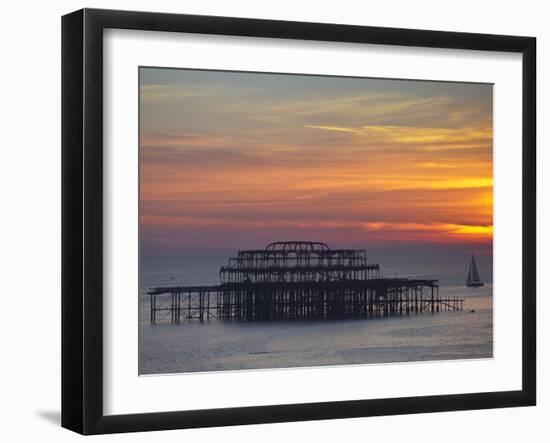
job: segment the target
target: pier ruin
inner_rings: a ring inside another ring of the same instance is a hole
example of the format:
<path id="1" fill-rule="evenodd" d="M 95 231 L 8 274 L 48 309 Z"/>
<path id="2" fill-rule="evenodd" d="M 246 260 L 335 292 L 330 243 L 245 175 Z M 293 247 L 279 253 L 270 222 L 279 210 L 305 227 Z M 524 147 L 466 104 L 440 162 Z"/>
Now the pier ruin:
<path id="1" fill-rule="evenodd" d="M 464 299 L 456 297 L 440 297 L 438 281 L 434 279 L 414 278 L 394 278 L 380 277 L 380 265 L 369 262 L 365 249 L 331 249 L 328 245 L 318 242 L 290 241 L 271 243 L 264 249 L 238 251 L 237 256 L 229 259 L 227 265 L 219 268 L 220 281 L 219 285 L 162 287 L 151 288 L 148 292 L 150 299 L 150 322 L 154 324 L 160 322 L 180 323 L 195 319 L 202 321 L 211 319 L 259 321 L 278 320 L 311 320 L 354 319 L 463 310 Z"/>

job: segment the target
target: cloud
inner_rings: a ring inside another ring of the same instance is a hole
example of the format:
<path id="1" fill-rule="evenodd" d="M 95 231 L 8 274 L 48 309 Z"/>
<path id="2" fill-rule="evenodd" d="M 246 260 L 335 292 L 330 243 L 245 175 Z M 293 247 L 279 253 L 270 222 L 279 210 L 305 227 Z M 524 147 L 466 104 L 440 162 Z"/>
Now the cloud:
<path id="1" fill-rule="evenodd" d="M 462 97 L 440 96 L 418 96 L 411 91 L 410 93 L 374 93 L 356 96 L 313 98 L 315 99 L 278 102 L 276 98 L 270 101 L 249 101 L 230 105 L 232 110 L 241 112 L 254 119 L 279 123 L 294 121 L 308 127 L 317 126 L 321 129 L 358 127 L 364 125 L 384 125 L 418 127 L 450 127 L 459 128 L 467 126 L 488 125 L 493 123 L 489 104 L 468 101 Z"/>
<path id="2" fill-rule="evenodd" d="M 382 145 L 397 146 L 402 150 L 410 146 L 414 146 L 424 150 L 472 149 L 482 147 L 492 147 L 492 127 L 435 128 L 431 127 L 418 127 L 387 125 L 368 125 L 357 127 L 346 127 L 326 125 L 306 125 L 303 127 L 328 131 L 346 132 L 354 134 L 359 138 L 373 144 Z"/>
<path id="3" fill-rule="evenodd" d="M 217 94 L 216 87 L 209 87 L 206 85 L 189 85 L 159 84 L 142 84 L 140 87 L 140 104 L 153 103 L 160 103 L 168 101 L 178 100 L 183 98 L 196 97 L 203 97 L 214 96 Z"/>
<path id="4" fill-rule="evenodd" d="M 306 125 L 303 127 L 307 128 L 320 129 L 330 131 L 343 132 L 358 133 L 357 129 L 346 127 L 331 126 L 313 125 Z"/>
<path id="5" fill-rule="evenodd" d="M 141 217 L 141 223 L 149 229 L 157 227 L 169 230 L 177 229 L 198 228 L 228 233 L 235 231 L 272 230 L 284 230 L 298 237 L 300 232 L 315 231 L 322 231 L 331 238 L 331 231 L 349 233 L 355 236 L 359 235 L 367 242 L 371 240 L 383 240 L 391 242 L 399 241 L 404 242 L 451 243 L 462 242 L 483 243 L 492 242 L 493 225 L 464 225 L 448 223 L 398 223 L 383 221 L 364 222 L 360 221 L 332 220 L 318 220 L 310 219 L 294 220 L 271 218 L 265 218 L 260 220 L 240 219 L 236 220 L 217 218 L 198 218 L 182 216 L 174 217 L 152 216 Z"/>

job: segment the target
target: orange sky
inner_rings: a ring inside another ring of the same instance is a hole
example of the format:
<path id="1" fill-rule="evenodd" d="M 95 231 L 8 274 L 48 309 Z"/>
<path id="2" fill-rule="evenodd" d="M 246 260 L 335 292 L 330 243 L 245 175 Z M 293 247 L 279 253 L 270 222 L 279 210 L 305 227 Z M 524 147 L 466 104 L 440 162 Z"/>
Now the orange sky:
<path id="1" fill-rule="evenodd" d="M 314 240 L 336 245 L 365 247 L 371 244 L 418 243 L 440 245 L 469 245 L 487 253 L 491 251 L 493 218 L 492 85 L 236 73 L 141 68 L 140 79 L 141 241 L 145 247 L 155 251 L 181 247 L 258 247 L 276 240 Z"/>

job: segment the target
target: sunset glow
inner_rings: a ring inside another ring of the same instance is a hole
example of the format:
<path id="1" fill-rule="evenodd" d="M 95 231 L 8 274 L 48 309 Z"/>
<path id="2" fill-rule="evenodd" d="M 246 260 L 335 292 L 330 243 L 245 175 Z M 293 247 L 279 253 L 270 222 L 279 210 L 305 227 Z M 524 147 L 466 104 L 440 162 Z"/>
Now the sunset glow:
<path id="1" fill-rule="evenodd" d="M 140 72 L 140 216 L 142 245 L 148 252 L 187 247 L 258 247 L 277 240 L 314 240 L 336 245 L 364 246 L 403 243 L 475 247 L 480 253 L 491 253 L 493 229 L 492 85 L 283 75 L 142 68 Z"/>

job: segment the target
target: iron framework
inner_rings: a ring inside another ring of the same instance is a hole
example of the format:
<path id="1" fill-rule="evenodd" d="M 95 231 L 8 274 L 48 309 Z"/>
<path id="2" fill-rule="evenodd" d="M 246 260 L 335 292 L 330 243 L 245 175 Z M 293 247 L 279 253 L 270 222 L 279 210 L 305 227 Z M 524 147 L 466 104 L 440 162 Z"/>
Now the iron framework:
<path id="1" fill-rule="evenodd" d="M 246 320 L 311 320 L 365 318 L 428 312 L 436 313 L 442 310 L 463 310 L 464 300 L 457 297 L 440 298 L 438 281 L 434 279 L 384 278 L 380 277 L 380 265 L 369 262 L 365 249 L 331 249 L 326 243 L 298 241 L 270 243 L 265 249 L 238 251 L 237 257 L 229 258 L 227 265 L 219 268 L 220 285 L 211 286 L 153 287 L 148 293 L 151 299 L 150 310 L 150 323 L 162 321 L 180 323 L 184 320 L 196 319 L 203 321 L 212 318 Z"/>

